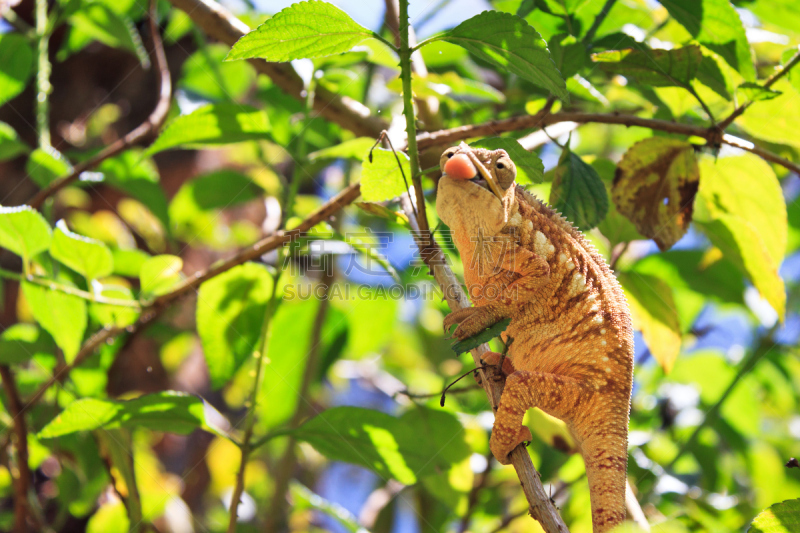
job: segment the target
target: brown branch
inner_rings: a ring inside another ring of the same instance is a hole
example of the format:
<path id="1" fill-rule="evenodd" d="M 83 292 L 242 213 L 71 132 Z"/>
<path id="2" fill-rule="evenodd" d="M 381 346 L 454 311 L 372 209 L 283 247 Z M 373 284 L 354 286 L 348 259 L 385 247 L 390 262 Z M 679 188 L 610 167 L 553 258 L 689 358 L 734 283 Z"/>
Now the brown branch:
<path id="1" fill-rule="evenodd" d="M 28 451 L 27 428 L 24 413 L 14 376 L 8 365 L 0 365 L 0 375 L 7 397 L 9 414 L 13 419 L 16 442 L 16 465 L 17 474 L 14 478 L 14 490 L 15 494 L 14 507 L 15 525 L 13 530 L 17 533 L 24 533 L 28 531 L 27 521 L 28 509 L 28 495 L 31 473 L 28 464 Z"/>
<path id="2" fill-rule="evenodd" d="M 95 167 L 105 160 L 114 156 L 145 139 L 159 130 L 167 116 L 171 102 L 172 84 L 163 44 L 157 24 L 156 1 L 150 1 L 149 26 L 157 74 L 159 82 L 159 95 L 157 103 L 151 114 L 144 122 L 120 139 L 102 149 L 99 153 L 87 160 L 75 166 L 70 174 L 51 183 L 39 192 L 27 203 L 37 210 L 45 200 L 67 186 L 78 180 L 82 173 Z"/>
<path id="3" fill-rule="evenodd" d="M 617 113 L 560 112 L 555 114 L 547 114 L 543 110 L 536 114 L 520 116 L 473 125 L 462 126 L 445 130 L 421 134 L 416 137 L 419 150 L 454 144 L 462 140 L 476 137 L 495 136 L 502 133 L 544 127 L 563 122 L 616 124 L 628 127 L 635 126 L 688 136 L 702 137 L 711 143 L 719 142 L 751 152 L 766 160 L 782 166 L 800 175 L 800 166 L 775 154 L 732 136 L 723 134 L 718 127 L 707 128 L 699 126 Z"/>
<path id="4" fill-rule="evenodd" d="M 510 457 L 528 502 L 530 515 L 540 522 L 546 533 L 563 533 L 569 531 L 544 490 L 538 474 L 525 447 L 519 445 L 511 452 Z M 405 194 L 401 199 L 404 211 L 409 218 L 417 244 L 420 249 L 421 257 L 430 268 L 434 278 L 442 290 L 451 310 L 455 311 L 470 306 L 470 302 L 464 293 L 459 282 L 447 264 L 443 252 L 432 240 L 428 241 L 420 231 L 413 217 L 409 197 Z M 498 406 L 504 385 L 502 381 L 493 379 L 494 370 L 481 369 L 481 382 L 494 410 Z M 486 343 L 471 351 L 475 365 L 482 366 L 481 355 L 489 351 Z"/>
<path id="5" fill-rule="evenodd" d="M 388 124 L 381 119 L 371 115 L 369 109 L 358 101 L 338 95 L 321 86 L 316 86 L 314 98 L 314 109 L 323 117 L 361 136 L 377 137 L 381 131 L 388 128 Z M 198 27 L 211 37 L 231 47 L 245 34 L 251 30 L 247 25 L 214 0 L 169 0 L 175 7 L 184 11 Z M 271 63 L 257 58 L 249 61 L 258 72 L 267 76 L 284 92 L 304 103 L 307 98 L 303 95 L 304 85 L 302 80 L 289 63 Z"/>
<path id="6" fill-rule="evenodd" d="M 800 62 L 800 51 L 798 51 L 780 70 L 774 73 L 766 80 L 762 86 L 764 89 L 768 89 L 775 83 L 784 76 L 794 67 Z M 737 107 L 730 115 L 719 124 L 719 128 L 723 130 L 726 128 L 748 108 L 753 103 L 753 99 L 742 105 Z"/>
<path id="7" fill-rule="evenodd" d="M 154 305 L 160 306 L 169 304 L 187 292 L 194 289 L 203 282 L 247 261 L 254 259 L 286 243 L 296 239 L 319 223 L 328 219 L 337 212 L 354 201 L 360 194 L 360 183 L 356 182 L 347 187 L 309 216 L 294 229 L 290 231 L 282 231 L 270 236 L 243 250 L 234 256 L 192 276 L 168 293 L 156 298 Z"/>

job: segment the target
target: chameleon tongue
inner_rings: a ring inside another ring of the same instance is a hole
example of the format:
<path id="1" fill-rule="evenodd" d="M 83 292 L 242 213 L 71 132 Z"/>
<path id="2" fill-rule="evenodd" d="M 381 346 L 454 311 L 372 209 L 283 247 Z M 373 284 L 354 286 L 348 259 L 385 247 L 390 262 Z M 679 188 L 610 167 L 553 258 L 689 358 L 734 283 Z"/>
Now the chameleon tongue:
<path id="1" fill-rule="evenodd" d="M 457 154 L 447 161 L 444 166 L 444 172 L 450 177 L 454 179 L 459 179 L 468 180 L 473 178 L 479 173 L 475 166 L 466 154 Z"/>

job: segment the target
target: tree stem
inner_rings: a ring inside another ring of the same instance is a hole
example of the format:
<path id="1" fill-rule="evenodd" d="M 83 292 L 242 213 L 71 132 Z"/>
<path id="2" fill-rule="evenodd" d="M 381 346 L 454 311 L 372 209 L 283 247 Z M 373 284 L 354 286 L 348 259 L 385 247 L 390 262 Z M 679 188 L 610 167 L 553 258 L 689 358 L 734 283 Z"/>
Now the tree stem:
<path id="1" fill-rule="evenodd" d="M 411 60 L 412 50 L 410 46 L 410 27 L 408 13 L 408 0 L 399 0 L 399 29 L 400 45 L 399 49 L 405 118 L 409 157 L 415 196 L 419 228 L 423 233 L 428 234 L 429 230 L 426 214 L 424 195 L 422 188 L 416 134 L 416 127 L 411 80 L 412 72 Z M 426 237 L 426 242 L 430 241 Z"/>
<path id="2" fill-rule="evenodd" d="M 37 40 L 37 49 L 38 65 L 36 81 L 36 116 L 38 143 L 40 148 L 46 149 L 51 147 L 51 142 L 49 122 L 49 95 L 52 88 L 50 82 L 51 65 L 49 59 L 49 36 L 47 6 L 47 0 L 36 0 L 35 7 L 35 25 Z"/>

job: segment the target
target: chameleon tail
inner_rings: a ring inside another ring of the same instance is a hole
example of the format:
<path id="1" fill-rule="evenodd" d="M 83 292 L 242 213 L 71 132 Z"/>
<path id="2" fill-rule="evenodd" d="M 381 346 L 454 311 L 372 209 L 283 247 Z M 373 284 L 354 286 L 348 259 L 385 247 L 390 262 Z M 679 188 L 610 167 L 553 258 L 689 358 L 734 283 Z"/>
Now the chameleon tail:
<path id="1" fill-rule="evenodd" d="M 627 461 L 627 434 L 596 433 L 586 437 L 581 444 L 581 452 L 585 462 L 591 500 L 593 529 L 595 533 L 603 533 L 609 531 L 625 520 L 625 508 L 626 477 Z"/>

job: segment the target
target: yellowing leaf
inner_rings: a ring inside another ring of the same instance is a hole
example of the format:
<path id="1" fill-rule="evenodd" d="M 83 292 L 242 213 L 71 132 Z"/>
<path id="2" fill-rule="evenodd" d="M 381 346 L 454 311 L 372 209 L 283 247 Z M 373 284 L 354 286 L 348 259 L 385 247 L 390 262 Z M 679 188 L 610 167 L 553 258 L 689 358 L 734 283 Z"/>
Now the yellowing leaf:
<path id="1" fill-rule="evenodd" d="M 788 237 L 786 205 L 778 179 L 770 166 L 763 159 L 751 154 L 745 154 L 740 156 L 717 159 L 703 158 L 700 163 L 701 183 L 697 199 L 704 201 L 712 217 L 717 213 L 730 214 L 747 220 L 764 243 L 772 260 L 779 265 L 784 256 Z"/>
<path id="2" fill-rule="evenodd" d="M 770 88 L 780 91 L 782 94 L 774 98 L 755 102 L 736 121 L 746 132 L 758 138 L 766 141 L 800 147 L 800 138 L 797 134 L 797 126 L 800 121 L 800 93 L 794 90 L 788 81 L 781 80 Z"/>
<path id="3" fill-rule="evenodd" d="M 630 148 L 619 163 L 612 187 L 612 198 L 619 212 L 630 220 L 642 235 L 654 239 L 661 250 L 666 250 L 676 243 L 686 232 L 691 221 L 694 198 L 698 187 L 699 173 L 697 163 L 692 145 L 684 141 L 660 137 L 652 137 L 637 143 Z"/>
<path id="4" fill-rule="evenodd" d="M 782 321 L 785 311 L 786 298 L 784 284 L 777 271 L 785 254 L 787 239 L 787 215 L 784 199 L 777 179 L 768 164 L 753 155 L 746 154 L 741 156 L 724 158 L 714 161 L 709 158 L 701 161 L 700 168 L 702 178 L 697 197 L 695 219 L 714 245 L 746 275 L 761 294 L 778 313 Z"/>
<path id="5" fill-rule="evenodd" d="M 777 312 L 782 321 L 785 315 L 786 297 L 784 283 L 778 272 L 778 265 L 772 260 L 764 243 L 754 228 L 748 221 L 735 216 L 722 214 L 717 216 L 713 219 L 698 219 L 697 223 L 714 245 L 718 247 L 726 258 L 735 264 L 743 274 L 747 276 L 756 288 Z"/>
<path id="6" fill-rule="evenodd" d="M 747 533 L 791 533 L 800 530 L 800 499 L 794 499 L 775 504 L 760 513 L 753 521 Z"/>
<path id="7" fill-rule="evenodd" d="M 680 352 L 681 340 L 679 319 L 673 298 L 671 287 L 656 277 L 632 272 L 619 273 L 618 278 L 625 292 L 630 307 L 634 328 L 640 330 L 653 356 L 659 363 L 666 373 L 670 372 Z"/>

